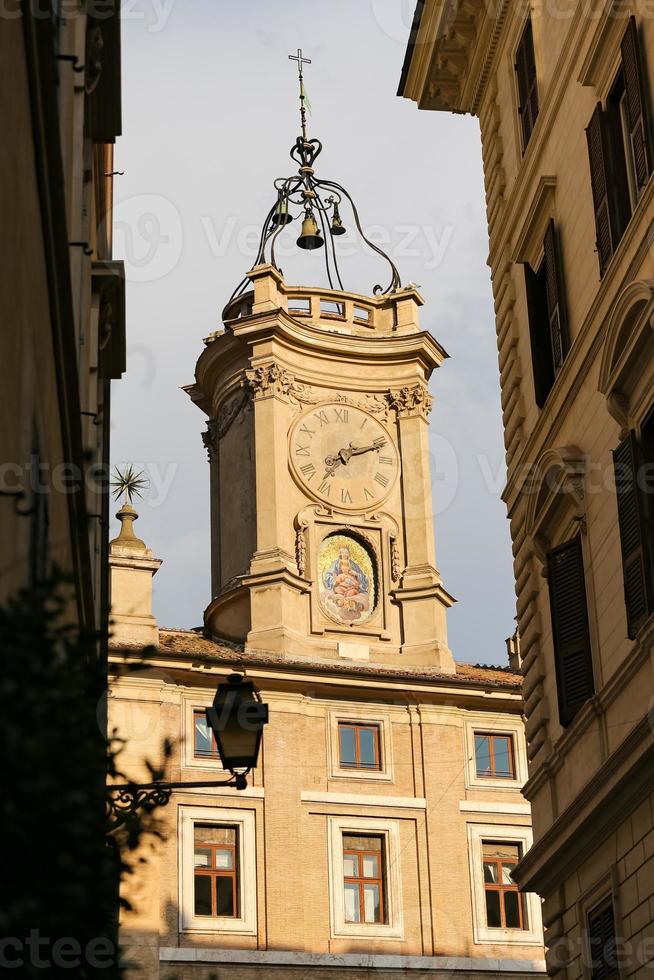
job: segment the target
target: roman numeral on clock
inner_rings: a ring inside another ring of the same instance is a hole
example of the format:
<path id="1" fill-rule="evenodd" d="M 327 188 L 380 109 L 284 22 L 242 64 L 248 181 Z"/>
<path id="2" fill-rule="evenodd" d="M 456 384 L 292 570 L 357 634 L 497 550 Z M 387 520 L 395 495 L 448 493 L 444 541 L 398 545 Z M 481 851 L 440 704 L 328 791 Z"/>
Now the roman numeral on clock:
<path id="1" fill-rule="evenodd" d="M 302 432 L 310 438 L 312 438 L 314 434 L 315 430 L 312 430 L 307 427 L 306 423 L 305 423 L 300 426 L 300 431 Z"/>
<path id="2" fill-rule="evenodd" d="M 308 463 L 301 466 L 300 469 L 307 479 L 309 480 L 315 475 L 316 471 L 314 464 Z"/>
<path id="3" fill-rule="evenodd" d="M 352 498 L 350 493 L 347 489 L 341 488 L 341 503 L 352 503 Z"/>
<path id="4" fill-rule="evenodd" d="M 310 456 L 310 446 L 303 446 L 299 444 L 295 448 L 296 455 L 305 456 Z"/>
<path id="5" fill-rule="evenodd" d="M 349 417 L 349 413 L 348 409 L 344 408 L 345 409 L 335 409 L 335 420 L 347 423 Z"/>
<path id="6" fill-rule="evenodd" d="M 380 465 L 386 465 L 391 466 L 393 462 L 392 457 L 386 456 L 380 456 L 378 461 Z"/>
<path id="7" fill-rule="evenodd" d="M 366 500 L 373 499 L 374 499 L 374 493 L 366 487 L 364 487 L 364 495 Z"/>
<path id="8" fill-rule="evenodd" d="M 320 423 L 321 427 L 328 424 L 329 420 L 327 414 L 325 410 L 321 410 L 314 414 L 314 418 L 318 419 Z"/>
<path id="9" fill-rule="evenodd" d="M 328 480 L 323 480 L 323 481 L 318 488 L 318 492 L 329 498 L 331 490 L 331 485 Z"/>
<path id="10" fill-rule="evenodd" d="M 389 479 L 381 473 L 377 473 L 374 478 L 375 481 L 383 487 L 387 487 L 389 483 Z"/>

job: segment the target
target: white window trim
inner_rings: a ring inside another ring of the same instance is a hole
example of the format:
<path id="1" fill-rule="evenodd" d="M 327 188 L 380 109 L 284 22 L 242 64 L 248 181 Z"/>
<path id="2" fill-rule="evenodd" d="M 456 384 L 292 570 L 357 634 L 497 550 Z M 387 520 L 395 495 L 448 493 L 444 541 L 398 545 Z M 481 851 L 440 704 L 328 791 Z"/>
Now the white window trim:
<path id="1" fill-rule="evenodd" d="M 200 694 L 183 698 L 182 731 L 182 764 L 185 768 L 217 773 L 227 772 L 223 767 L 220 758 L 200 758 L 195 756 L 194 751 L 195 742 L 194 715 L 195 710 L 203 710 L 211 705 L 210 696 Z"/>
<path id="2" fill-rule="evenodd" d="M 356 712 L 355 708 L 342 711 L 328 711 L 328 746 L 330 778 L 337 779 L 385 781 L 392 782 L 394 778 L 392 752 L 391 721 L 390 716 L 381 712 L 372 714 L 369 709 Z M 381 770 L 369 770 L 348 768 L 340 766 L 339 734 L 338 730 L 339 722 L 377 725 L 379 729 L 381 758 Z"/>
<path id="3" fill-rule="evenodd" d="M 180 931 L 187 932 L 216 933 L 234 935 L 257 935 L 257 890 L 256 867 L 255 816 L 254 810 L 181 805 L 179 809 L 179 919 Z M 240 917 L 218 917 L 196 916 L 194 912 L 194 827 L 196 823 L 228 824 L 237 827 L 238 849 L 238 884 Z"/>
<path id="4" fill-rule="evenodd" d="M 466 762 L 465 773 L 466 789 L 508 790 L 519 790 L 527 780 L 527 764 L 526 745 L 522 717 L 483 712 L 465 717 L 465 740 Z M 513 736 L 514 755 L 516 770 L 516 779 L 496 777 L 479 777 L 476 771 L 475 732 L 501 735 L 505 734 Z"/>
<path id="5" fill-rule="evenodd" d="M 486 924 L 486 911 L 482 857 L 482 845 L 484 840 L 498 840 L 519 844 L 524 855 L 533 842 L 531 828 L 523 826 L 509 826 L 493 824 L 476 824 L 468 823 L 468 832 L 470 873 L 473 903 L 473 937 L 476 944 L 492 943 L 543 946 L 542 922 L 539 898 L 535 893 L 524 893 L 529 928 L 525 930 L 515 929 L 489 928 Z"/>
<path id="6" fill-rule="evenodd" d="M 401 888 L 399 822 L 395 820 L 338 816 L 329 816 L 328 821 L 328 848 L 330 897 L 330 925 L 332 938 L 394 939 L 404 939 L 404 930 Z M 343 835 L 349 833 L 382 836 L 384 841 L 385 882 L 384 903 L 388 920 L 386 923 L 351 923 L 345 921 L 343 845 Z"/>

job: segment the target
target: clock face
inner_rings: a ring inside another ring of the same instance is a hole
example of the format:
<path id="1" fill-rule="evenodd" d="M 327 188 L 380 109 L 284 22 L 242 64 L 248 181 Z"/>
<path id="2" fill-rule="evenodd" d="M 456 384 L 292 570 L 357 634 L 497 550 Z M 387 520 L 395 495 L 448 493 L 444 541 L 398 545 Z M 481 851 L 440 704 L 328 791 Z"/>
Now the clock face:
<path id="1" fill-rule="evenodd" d="M 291 465 L 298 480 L 310 495 L 333 507 L 348 510 L 368 510 L 377 507 L 391 492 L 399 471 L 399 456 L 393 440 L 382 424 L 369 413 L 357 407 L 339 402 L 319 405 L 303 413 L 290 430 L 289 449 Z"/>

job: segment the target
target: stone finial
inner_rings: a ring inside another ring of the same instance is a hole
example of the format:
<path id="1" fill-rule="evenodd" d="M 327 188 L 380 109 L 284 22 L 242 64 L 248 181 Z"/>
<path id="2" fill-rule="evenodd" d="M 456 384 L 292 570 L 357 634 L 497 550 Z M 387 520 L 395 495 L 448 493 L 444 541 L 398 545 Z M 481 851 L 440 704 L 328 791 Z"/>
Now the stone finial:
<path id="1" fill-rule="evenodd" d="M 117 519 L 121 522 L 121 528 L 118 536 L 110 541 L 110 554 L 136 554 L 152 558 L 152 552 L 147 547 L 144 542 L 135 535 L 133 525 L 139 516 L 130 502 L 125 502 L 116 515 Z"/>
<path id="2" fill-rule="evenodd" d="M 134 532 L 134 522 L 139 516 L 130 502 L 126 501 L 116 515 L 121 524 L 120 533 L 110 542 L 109 551 L 111 610 L 110 619 L 110 633 L 114 644 L 136 646 L 158 645 L 158 626 L 152 612 L 152 580 L 162 563 Z"/>

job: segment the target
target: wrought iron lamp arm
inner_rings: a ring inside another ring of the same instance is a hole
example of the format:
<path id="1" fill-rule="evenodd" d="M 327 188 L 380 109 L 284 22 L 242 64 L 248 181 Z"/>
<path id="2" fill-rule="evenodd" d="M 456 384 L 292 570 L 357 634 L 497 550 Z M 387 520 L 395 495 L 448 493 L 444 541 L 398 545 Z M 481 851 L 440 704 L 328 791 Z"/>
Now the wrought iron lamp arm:
<path id="1" fill-rule="evenodd" d="M 123 825 L 126 821 L 140 810 L 150 812 L 159 807 L 167 805 L 174 790 L 201 788 L 232 787 L 238 790 L 247 789 L 247 777 L 249 769 L 244 772 L 234 773 L 230 778 L 222 780 L 179 782 L 154 781 L 149 783 L 139 784 L 130 782 L 121 784 L 111 784 L 107 786 L 107 799 L 106 804 L 107 816 L 112 831 Z"/>

